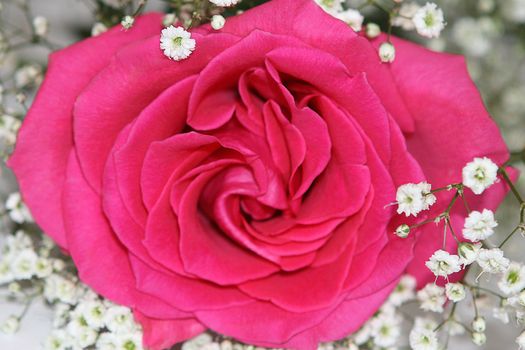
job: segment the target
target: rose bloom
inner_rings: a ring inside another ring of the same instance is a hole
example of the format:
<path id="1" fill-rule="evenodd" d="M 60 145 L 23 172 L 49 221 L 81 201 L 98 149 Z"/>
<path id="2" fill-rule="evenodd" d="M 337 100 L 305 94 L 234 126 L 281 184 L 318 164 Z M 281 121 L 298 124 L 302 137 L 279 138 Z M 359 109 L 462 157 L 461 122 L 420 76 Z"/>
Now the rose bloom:
<path id="1" fill-rule="evenodd" d="M 421 286 L 434 279 L 423 263 L 442 245 L 442 226 L 426 225 L 402 239 L 393 234 L 395 227 L 410 220 L 394 213 L 395 188 L 405 183 L 427 181 L 438 187 L 461 180 L 461 168 L 475 156 L 486 156 L 501 164 L 509 155 L 497 128 L 488 115 L 460 57 L 436 53 L 393 37 L 398 55 L 392 64 L 381 63 L 376 49 L 385 37 L 370 42 L 308 0 L 275 0 L 227 20 L 222 31 L 213 31 L 208 25 L 191 30 L 197 48 L 188 59 L 176 62 L 163 55 L 159 47 L 162 14 L 140 16 L 128 32 L 119 27 L 51 54 L 46 78 L 22 127 L 16 149 L 9 163 L 19 180 L 22 194 L 37 222 L 73 258 L 82 281 L 107 298 L 132 308 L 144 331 L 144 342 L 150 349 L 162 349 L 209 329 L 256 346 L 314 349 L 319 342 L 342 338 L 355 331 L 378 309 L 405 271 L 413 275 Z M 506 192 L 501 182 L 472 202 L 473 209 L 495 209 Z M 444 210 L 453 193 L 443 192 L 427 215 L 431 217 Z M 466 212 L 457 204 L 451 215 L 460 233 Z M 449 251 L 455 250 L 454 240 L 448 238 Z"/>

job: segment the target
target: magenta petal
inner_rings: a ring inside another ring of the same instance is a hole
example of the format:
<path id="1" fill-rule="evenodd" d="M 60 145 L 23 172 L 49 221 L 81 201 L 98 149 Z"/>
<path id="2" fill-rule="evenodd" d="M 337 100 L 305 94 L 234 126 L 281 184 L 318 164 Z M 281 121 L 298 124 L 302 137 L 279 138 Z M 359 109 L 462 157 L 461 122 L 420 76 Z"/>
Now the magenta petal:
<path id="1" fill-rule="evenodd" d="M 151 14 L 137 19 L 135 27 L 126 33 L 117 27 L 98 37 L 86 40 L 54 53 L 50 56 L 45 79 L 19 133 L 16 148 L 8 163 L 16 175 L 25 201 L 28 205 L 35 220 L 62 248 L 67 249 L 62 216 L 61 200 L 68 158 L 72 145 L 72 114 L 73 105 L 78 95 L 96 74 L 109 63 L 113 54 L 129 43 L 156 33 L 160 29 L 161 14 Z"/>
<path id="2" fill-rule="evenodd" d="M 177 343 L 187 340 L 205 331 L 206 327 L 196 320 L 192 318 L 182 319 L 156 319 L 148 317 L 139 312 L 134 312 L 135 319 L 141 324 L 143 332 L 143 343 L 146 348 L 153 350 L 163 350 L 169 348 Z"/>

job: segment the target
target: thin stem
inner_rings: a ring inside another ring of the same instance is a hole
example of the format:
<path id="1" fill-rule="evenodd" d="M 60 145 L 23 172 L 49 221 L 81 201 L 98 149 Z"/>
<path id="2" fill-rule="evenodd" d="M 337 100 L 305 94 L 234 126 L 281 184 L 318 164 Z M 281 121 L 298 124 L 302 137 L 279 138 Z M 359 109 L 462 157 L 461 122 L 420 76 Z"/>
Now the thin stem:
<path id="1" fill-rule="evenodd" d="M 520 205 L 521 205 L 525 204 L 525 202 L 521 196 L 517 189 L 512 182 L 505 168 L 501 167 L 500 166 L 499 171 L 507 184 L 510 188 L 515 198 L 516 198 Z"/>
<path id="2" fill-rule="evenodd" d="M 520 230 L 521 226 L 519 224 L 504 240 L 504 241 L 497 247 L 501 249 L 514 235 L 514 234 Z"/>

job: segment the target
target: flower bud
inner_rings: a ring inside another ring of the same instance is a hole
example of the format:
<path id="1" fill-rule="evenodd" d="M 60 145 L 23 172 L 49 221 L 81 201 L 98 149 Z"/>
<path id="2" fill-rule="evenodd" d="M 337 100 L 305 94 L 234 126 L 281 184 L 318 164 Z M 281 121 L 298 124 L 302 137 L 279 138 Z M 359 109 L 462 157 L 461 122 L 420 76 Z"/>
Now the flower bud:
<path id="1" fill-rule="evenodd" d="M 225 18 L 221 15 L 214 15 L 211 20 L 211 25 L 214 30 L 219 30 L 223 28 L 225 24 Z"/>
<path id="2" fill-rule="evenodd" d="M 462 258 L 462 262 L 464 265 L 468 265 L 474 262 L 476 259 L 481 246 L 480 244 L 474 244 L 466 242 L 463 242 L 458 245 L 458 255 Z"/>
<path id="3" fill-rule="evenodd" d="M 5 334 L 13 334 L 17 332 L 20 326 L 20 322 L 18 318 L 16 316 L 12 315 L 11 314 L 4 322 L 0 327 L 1 332 Z"/>
<path id="4" fill-rule="evenodd" d="M 128 15 L 123 18 L 121 22 L 122 27 L 126 30 L 130 29 L 133 25 L 135 20 L 134 19 L 133 17 Z"/>
<path id="5" fill-rule="evenodd" d="M 410 232 L 410 227 L 404 223 L 396 228 L 395 233 L 398 237 L 403 238 L 409 237 L 408 236 Z"/>
<path id="6" fill-rule="evenodd" d="M 486 342 L 486 335 L 483 333 L 478 332 L 474 332 L 473 334 L 472 332 L 472 339 L 473 343 L 479 346 L 481 346 L 485 344 Z"/>
<path id="7" fill-rule="evenodd" d="M 483 317 L 478 316 L 473 320 L 471 325 L 473 330 L 476 332 L 484 332 L 486 329 L 486 323 Z"/>
<path id="8" fill-rule="evenodd" d="M 388 42 L 385 42 L 380 45 L 379 50 L 379 56 L 382 62 L 386 63 L 390 63 L 394 61 L 396 52 L 395 48 L 392 44 Z"/>
<path id="9" fill-rule="evenodd" d="M 377 37 L 381 34 L 381 28 L 375 23 L 371 23 L 373 22 L 366 24 L 366 36 L 371 39 L 373 39 Z"/>

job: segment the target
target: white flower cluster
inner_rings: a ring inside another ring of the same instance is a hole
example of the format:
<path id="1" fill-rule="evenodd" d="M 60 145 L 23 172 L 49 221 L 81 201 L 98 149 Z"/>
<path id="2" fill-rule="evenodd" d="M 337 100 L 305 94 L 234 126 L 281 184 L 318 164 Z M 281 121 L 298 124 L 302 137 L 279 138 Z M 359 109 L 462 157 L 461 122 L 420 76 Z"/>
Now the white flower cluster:
<path id="1" fill-rule="evenodd" d="M 139 325 L 135 323 L 130 309 L 125 307 L 116 305 L 101 298 L 87 288 L 76 286 L 79 290 L 79 296 L 72 304 L 70 299 L 61 300 L 55 304 L 55 316 L 53 324 L 54 329 L 46 341 L 45 350 L 83 349 L 87 348 L 106 349 L 131 349 L 142 350 L 142 331 Z"/>
<path id="2" fill-rule="evenodd" d="M 23 202 L 21 196 L 19 192 L 14 192 L 9 195 L 6 201 L 5 206 L 11 219 L 12 220 L 17 223 L 20 224 L 27 222 L 32 222 L 33 219 L 27 207 Z"/>

